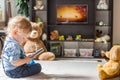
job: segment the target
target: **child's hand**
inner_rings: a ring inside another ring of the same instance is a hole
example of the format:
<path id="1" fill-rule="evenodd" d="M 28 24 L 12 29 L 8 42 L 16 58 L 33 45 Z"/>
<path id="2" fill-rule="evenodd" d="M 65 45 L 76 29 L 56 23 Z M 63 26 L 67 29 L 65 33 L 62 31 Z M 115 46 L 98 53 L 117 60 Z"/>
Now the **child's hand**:
<path id="1" fill-rule="evenodd" d="M 31 57 L 34 53 L 27 53 L 26 56 L 32 58 L 33 59 L 37 56 Z"/>
<path id="2" fill-rule="evenodd" d="M 25 58 L 25 62 L 28 63 L 32 60 L 32 58 L 28 56 Z"/>
<path id="3" fill-rule="evenodd" d="M 27 53 L 26 56 L 30 56 L 29 57 L 35 53 Z"/>

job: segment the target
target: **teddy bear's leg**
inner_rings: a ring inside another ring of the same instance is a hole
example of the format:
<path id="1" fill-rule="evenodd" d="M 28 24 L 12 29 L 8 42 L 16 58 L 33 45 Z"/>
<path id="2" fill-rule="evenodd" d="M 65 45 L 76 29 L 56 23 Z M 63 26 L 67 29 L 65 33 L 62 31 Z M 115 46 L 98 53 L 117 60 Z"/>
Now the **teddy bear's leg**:
<path id="1" fill-rule="evenodd" d="M 41 55 L 39 55 L 38 59 L 41 60 L 54 60 L 55 58 L 55 57 L 54 53 L 50 52 L 46 52 L 42 53 Z"/>
<path id="2" fill-rule="evenodd" d="M 107 75 L 105 71 L 104 72 L 103 67 L 100 63 L 97 68 L 97 69 L 99 73 L 100 80 L 104 80 L 110 77 L 110 75 Z"/>

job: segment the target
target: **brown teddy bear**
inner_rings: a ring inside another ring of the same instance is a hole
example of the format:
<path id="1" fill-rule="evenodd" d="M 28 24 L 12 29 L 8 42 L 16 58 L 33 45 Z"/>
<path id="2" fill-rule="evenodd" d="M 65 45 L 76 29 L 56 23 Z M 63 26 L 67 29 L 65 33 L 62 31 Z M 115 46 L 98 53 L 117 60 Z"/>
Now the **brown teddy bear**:
<path id="1" fill-rule="evenodd" d="M 98 68 L 97 66 L 99 74 L 100 78 L 100 80 L 105 80 L 111 78 L 113 78 L 117 76 L 120 76 L 120 46 L 113 46 L 109 52 L 106 52 L 106 56 L 109 58 L 109 62 L 108 60 L 104 65 L 98 64 Z"/>
<path id="2" fill-rule="evenodd" d="M 42 48 L 44 49 L 44 52 L 41 54 L 36 56 L 35 59 L 40 60 L 54 60 L 55 58 L 55 57 L 54 53 L 50 52 L 47 52 L 47 50 L 42 40 L 40 40 L 41 34 L 42 36 L 43 23 L 42 22 L 36 23 L 31 22 L 33 30 L 32 31 L 28 39 L 24 45 L 24 50 L 26 55 L 31 55 L 32 54 L 39 49 Z"/>

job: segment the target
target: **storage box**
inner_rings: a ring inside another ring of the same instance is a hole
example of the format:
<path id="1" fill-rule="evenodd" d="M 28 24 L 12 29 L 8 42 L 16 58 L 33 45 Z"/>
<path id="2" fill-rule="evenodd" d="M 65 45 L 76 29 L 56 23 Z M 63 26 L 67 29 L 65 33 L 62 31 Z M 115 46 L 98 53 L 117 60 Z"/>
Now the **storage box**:
<path id="1" fill-rule="evenodd" d="M 93 53 L 93 49 L 79 49 L 79 52 L 80 56 L 85 57 L 91 57 Z"/>
<path id="2" fill-rule="evenodd" d="M 76 49 L 64 49 L 64 57 L 76 57 Z"/>

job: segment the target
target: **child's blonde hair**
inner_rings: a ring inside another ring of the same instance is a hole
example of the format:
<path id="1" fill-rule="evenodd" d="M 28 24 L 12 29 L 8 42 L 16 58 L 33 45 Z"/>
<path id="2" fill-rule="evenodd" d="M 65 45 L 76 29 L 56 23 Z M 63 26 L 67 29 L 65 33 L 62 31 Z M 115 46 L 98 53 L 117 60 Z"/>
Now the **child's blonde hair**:
<path id="1" fill-rule="evenodd" d="M 32 29 L 31 23 L 30 22 L 26 17 L 19 15 L 18 16 L 11 18 L 8 23 L 7 31 L 7 35 L 11 35 L 12 30 L 16 28 L 20 29 L 21 30 L 26 33 L 30 32 Z"/>

